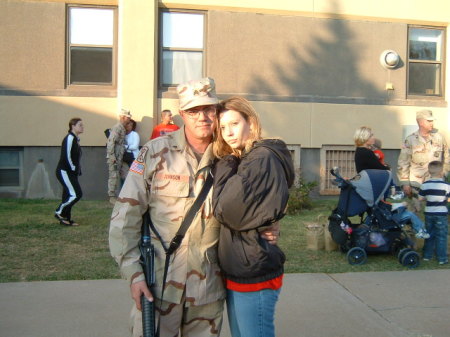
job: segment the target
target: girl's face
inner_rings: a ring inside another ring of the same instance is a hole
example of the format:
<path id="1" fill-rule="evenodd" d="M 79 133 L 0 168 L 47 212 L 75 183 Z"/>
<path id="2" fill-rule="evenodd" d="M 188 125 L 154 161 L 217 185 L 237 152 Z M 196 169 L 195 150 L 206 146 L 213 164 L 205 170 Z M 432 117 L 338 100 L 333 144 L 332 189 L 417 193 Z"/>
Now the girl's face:
<path id="1" fill-rule="evenodd" d="M 220 113 L 220 130 L 222 137 L 227 144 L 233 149 L 239 150 L 243 150 L 247 141 L 249 137 L 251 128 L 249 123 L 245 119 L 239 112 L 232 110 L 228 110 Z"/>
<path id="2" fill-rule="evenodd" d="M 77 135 L 82 134 L 84 130 L 84 126 L 82 121 L 81 120 L 76 123 L 76 124 L 72 126 L 72 132 Z"/>

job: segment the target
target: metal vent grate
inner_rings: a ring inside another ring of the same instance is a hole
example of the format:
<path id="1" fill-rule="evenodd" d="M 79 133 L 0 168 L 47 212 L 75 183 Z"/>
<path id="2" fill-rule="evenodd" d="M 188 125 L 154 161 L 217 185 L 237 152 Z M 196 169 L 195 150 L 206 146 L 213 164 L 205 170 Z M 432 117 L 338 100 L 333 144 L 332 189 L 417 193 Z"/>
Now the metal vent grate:
<path id="1" fill-rule="evenodd" d="M 321 155 L 321 189 L 320 194 L 329 195 L 339 194 L 339 188 L 332 184 L 334 177 L 330 174 L 330 170 L 335 167 L 339 167 L 341 175 L 346 178 L 350 178 L 356 176 L 356 170 L 354 161 L 355 151 L 354 147 L 340 146 L 328 146 L 322 148 Z"/>

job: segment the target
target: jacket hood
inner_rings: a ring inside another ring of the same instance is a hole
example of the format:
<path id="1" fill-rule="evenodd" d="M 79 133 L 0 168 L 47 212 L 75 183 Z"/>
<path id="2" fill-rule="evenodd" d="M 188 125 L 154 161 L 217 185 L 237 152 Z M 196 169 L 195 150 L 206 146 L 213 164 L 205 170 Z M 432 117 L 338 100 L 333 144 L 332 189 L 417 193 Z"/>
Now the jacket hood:
<path id="1" fill-rule="evenodd" d="M 276 139 L 264 139 L 260 141 L 255 143 L 253 149 L 257 149 L 259 147 L 264 147 L 269 149 L 273 153 L 277 156 L 281 163 L 285 172 L 287 182 L 289 189 L 293 185 L 295 178 L 295 173 L 292 158 L 290 153 L 286 145 L 282 140 Z"/>

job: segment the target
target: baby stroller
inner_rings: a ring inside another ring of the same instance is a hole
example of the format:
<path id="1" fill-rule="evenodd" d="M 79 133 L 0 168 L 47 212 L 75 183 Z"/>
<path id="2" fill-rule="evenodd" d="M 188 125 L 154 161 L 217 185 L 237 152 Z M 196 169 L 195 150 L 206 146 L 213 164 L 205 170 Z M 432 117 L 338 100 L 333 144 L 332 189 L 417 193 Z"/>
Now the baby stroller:
<path id="1" fill-rule="evenodd" d="M 392 179 L 392 172 L 384 170 L 364 170 L 350 180 L 344 179 L 339 173 L 338 168 L 333 168 L 330 173 L 336 178 L 335 182 L 341 190 L 337 207 L 329 218 L 329 229 L 332 239 L 339 245 L 342 251 L 347 253 L 347 260 L 352 265 L 360 265 L 366 262 L 368 252 L 389 252 L 397 256 L 400 263 L 404 266 L 410 268 L 415 268 L 419 266 L 420 262 L 419 254 L 413 250 L 414 243 L 403 229 L 405 223 L 399 223 L 393 219 L 390 206 L 381 201 L 387 195 Z M 359 215 L 360 219 L 358 224 L 352 224 L 348 218 Z"/>

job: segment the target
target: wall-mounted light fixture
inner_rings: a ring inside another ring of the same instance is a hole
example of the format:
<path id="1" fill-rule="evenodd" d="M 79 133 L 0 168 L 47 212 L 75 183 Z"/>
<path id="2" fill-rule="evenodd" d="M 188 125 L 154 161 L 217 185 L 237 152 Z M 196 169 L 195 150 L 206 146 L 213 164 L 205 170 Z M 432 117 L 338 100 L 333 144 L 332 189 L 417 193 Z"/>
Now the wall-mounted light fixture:
<path id="1" fill-rule="evenodd" d="M 380 62 L 383 67 L 387 69 L 393 69 L 397 67 L 400 61 L 400 57 L 399 57 L 398 53 L 392 50 L 386 50 L 381 53 L 380 58 Z"/>

